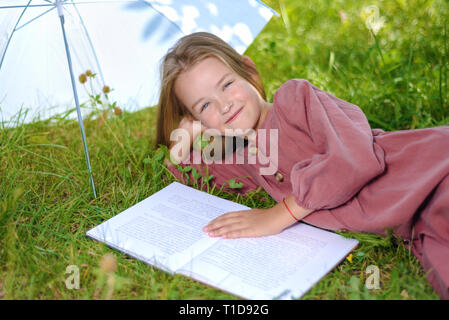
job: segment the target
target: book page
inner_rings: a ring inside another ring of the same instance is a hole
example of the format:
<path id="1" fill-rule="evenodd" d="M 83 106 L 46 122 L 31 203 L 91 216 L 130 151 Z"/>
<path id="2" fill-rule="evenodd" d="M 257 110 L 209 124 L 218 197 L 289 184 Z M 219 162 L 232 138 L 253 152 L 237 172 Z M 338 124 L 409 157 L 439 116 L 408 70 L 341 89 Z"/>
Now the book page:
<path id="1" fill-rule="evenodd" d="M 193 257 L 201 252 L 218 240 L 210 237 L 201 230 L 208 222 L 219 215 L 229 211 L 243 210 L 247 207 L 205 193 L 175 182 L 165 188 L 87 232 L 88 236 L 133 256 L 137 256 L 145 262 L 172 271 L 183 265 Z"/>
<path id="2" fill-rule="evenodd" d="M 193 278 L 246 299 L 286 299 L 299 298 L 336 265 L 357 245 L 357 241 L 352 239 L 346 239 L 334 233 L 315 228 L 302 223 L 298 223 L 277 235 L 257 238 L 222 239 L 176 272 Z"/>

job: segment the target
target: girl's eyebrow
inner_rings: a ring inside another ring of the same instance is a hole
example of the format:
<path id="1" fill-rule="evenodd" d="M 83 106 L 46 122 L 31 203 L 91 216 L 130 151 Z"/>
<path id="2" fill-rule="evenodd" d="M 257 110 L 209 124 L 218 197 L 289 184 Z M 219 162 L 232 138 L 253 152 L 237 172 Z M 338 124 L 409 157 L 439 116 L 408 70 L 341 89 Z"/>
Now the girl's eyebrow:
<path id="1" fill-rule="evenodd" d="M 216 89 L 220 84 L 227 76 L 233 74 L 230 72 L 225 74 L 224 74 L 216 84 L 215 87 Z M 193 110 L 196 105 L 202 100 L 206 98 L 203 97 L 199 99 L 193 104 L 191 109 Z"/>
<path id="2" fill-rule="evenodd" d="M 222 81 L 229 75 L 231 74 L 230 72 L 225 74 L 220 78 L 220 79 L 215 86 L 216 89 Z"/>

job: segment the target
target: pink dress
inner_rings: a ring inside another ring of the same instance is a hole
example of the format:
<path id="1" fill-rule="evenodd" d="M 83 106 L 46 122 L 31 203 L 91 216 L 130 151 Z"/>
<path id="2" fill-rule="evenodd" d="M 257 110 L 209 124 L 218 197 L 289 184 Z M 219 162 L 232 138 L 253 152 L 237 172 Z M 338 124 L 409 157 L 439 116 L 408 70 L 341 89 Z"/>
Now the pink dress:
<path id="1" fill-rule="evenodd" d="M 444 299 L 449 299 L 449 126 L 386 132 L 380 129 L 371 129 L 365 115 L 359 107 L 319 89 L 305 79 L 294 79 L 285 83 L 275 94 L 272 108 L 259 129 L 278 129 L 278 160 L 270 156 L 270 139 L 265 146 L 256 143 L 257 149 L 251 144 L 243 149 L 245 156 L 249 150 L 257 150 L 257 163 L 249 164 L 247 160 L 242 164 L 208 164 L 209 173 L 214 175 L 213 182 L 220 186 L 237 176 L 236 182 L 243 182 L 245 186 L 238 192 L 245 193 L 261 186 L 278 202 L 291 193 L 300 207 L 316 210 L 303 219 L 307 223 L 330 230 L 374 233 L 384 235 L 387 228 L 393 231 L 394 235 L 401 237 L 420 261 L 424 269 L 429 272 L 428 279 L 438 294 Z M 275 174 L 261 175 L 259 170 L 271 165 L 278 169 Z M 172 166 L 170 171 L 182 181 L 181 174 Z"/>

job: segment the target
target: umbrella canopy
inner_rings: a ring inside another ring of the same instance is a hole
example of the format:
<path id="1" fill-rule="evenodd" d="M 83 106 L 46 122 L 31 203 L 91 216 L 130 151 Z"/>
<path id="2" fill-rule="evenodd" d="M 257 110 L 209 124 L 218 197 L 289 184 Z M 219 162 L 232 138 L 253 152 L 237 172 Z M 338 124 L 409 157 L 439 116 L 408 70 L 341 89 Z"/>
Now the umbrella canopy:
<path id="1" fill-rule="evenodd" d="M 61 26 L 56 3 L 60 1 L 73 72 L 76 78 L 88 69 L 99 75 L 94 80 L 93 91 L 99 93 L 105 84 L 114 89 L 109 96 L 112 101 L 116 101 L 121 108 L 130 111 L 156 104 L 159 93 L 159 63 L 161 58 L 180 37 L 193 32 L 204 31 L 214 33 L 226 41 L 240 53 L 244 52 L 275 12 L 261 2 L 253 0 L 151 0 L 144 1 L 134 0 L 111 1 L 107 0 L 0 0 L 0 121 L 7 123 L 21 108 L 30 110 L 22 122 L 28 122 L 37 116 L 44 119 L 75 107 L 74 99 Z M 80 83 L 75 81 L 80 102 L 88 101 L 88 94 Z"/>
<path id="2" fill-rule="evenodd" d="M 239 52 L 243 52 L 272 16 L 274 12 L 260 2 L 253 0 L 144 0 L 0 0 L 0 120 L 3 125 L 27 122 L 36 118 L 47 118 L 71 109 L 75 106 L 81 133 L 87 167 L 94 198 L 96 194 L 84 129 L 80 101 L 87 100 L 89 95 L 99 93 L 105 84 L 115 89 L 110 95 L 111 99 L 130 112 L 156 103 L 159 92 L 159 63 L 163 55 L 180 37 L 194 32 L 205 31 L 213 33 L 225 40 Z M 90 82 L 90 93 L 75 78 L 87 70 L 99 75 Z M 24 109 L 32 111 L 9 122 L 14 116 L 23 114 Z"/>

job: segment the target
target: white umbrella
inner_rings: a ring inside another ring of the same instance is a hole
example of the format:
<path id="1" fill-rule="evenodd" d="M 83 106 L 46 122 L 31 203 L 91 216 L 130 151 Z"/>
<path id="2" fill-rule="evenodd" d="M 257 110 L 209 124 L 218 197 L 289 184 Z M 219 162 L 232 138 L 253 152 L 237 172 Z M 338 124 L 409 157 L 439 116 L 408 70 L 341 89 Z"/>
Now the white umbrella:
<path id="1" fill-rule="evenodd" d="M 77 80 L 77 76 L 89 69 L 99 75 L 94 80 L 94 91 L 99 92 L 105 84 L 114 89 L 109 95 L 111 101 L 116 101 L 121 108 L 130 111 L 156 104 L 159 93 L 159 63 L 161 58 L 180 37 L 194 32 L 205 31 L 213 33 L 225 40 L 240 53 L 244 52 L 275 12 L 260 1 L 252 0 L 95 0 L 0 0 L 0 120 L 5 125 L 11 125 L 11 121 L 22 108 L 29 110 L 20 122 L 28 122 L 37 117 L 44 119 L 72 108 L 76 107 L 92 189 L 96 197 L 82 121 L 82 111 L 78 104 L 88 100 L 88 95 Z"/>

